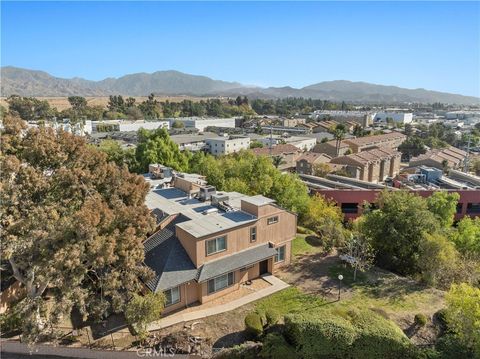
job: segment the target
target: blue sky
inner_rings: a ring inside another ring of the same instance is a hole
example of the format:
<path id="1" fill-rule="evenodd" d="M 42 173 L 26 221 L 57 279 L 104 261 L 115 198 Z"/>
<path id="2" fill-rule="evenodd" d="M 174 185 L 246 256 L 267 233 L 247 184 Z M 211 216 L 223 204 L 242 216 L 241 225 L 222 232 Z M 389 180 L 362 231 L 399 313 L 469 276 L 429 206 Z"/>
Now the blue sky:
<path id="1" fill-rule="evenodd" d="M 345 79 L 414 88 L 422 87 L 428 89 L 480 96 L 480 2 L 302 2 L 226 2 L 189 3 L 185 2 L 1 2 L 1 64 L 43 70 L 60 77 L 80 77 L 95 80 L 131 73 L 173 69 L 187 73 L 203 75 L 218 79 L 267 86 L 289 86 L 299 87 L 327 80 Z"/>

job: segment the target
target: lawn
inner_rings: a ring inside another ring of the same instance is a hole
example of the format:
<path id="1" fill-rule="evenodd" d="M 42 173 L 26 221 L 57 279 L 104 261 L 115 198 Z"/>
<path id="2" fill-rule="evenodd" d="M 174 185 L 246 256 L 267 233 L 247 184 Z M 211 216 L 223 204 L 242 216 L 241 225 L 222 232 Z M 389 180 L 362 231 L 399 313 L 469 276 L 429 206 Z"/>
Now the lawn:
<path id="1" fill-rule="evenodd" d="M 310 243 L 312 242 L 308 240 L 308 235 L 298 234 L 297 235 L 292 242 L 292 253 L 294 257 L 307 254 L 317 253 L 322 251 L 322 248 L 319 246 L 315 246 Z"/>
<path id="2" fill-rule="evenodd" d="M 268 308 L 273 309 L 281 315 L 284 315 L 288 313 L 301 312 L 318 308 L 325 305 L 327 302 L 320 297 L 313 295 L 306 294 L 296 287 L 290 287 L 279 292 L 273 294 L 256 302 L 256 308 L 264 310 Z"/>

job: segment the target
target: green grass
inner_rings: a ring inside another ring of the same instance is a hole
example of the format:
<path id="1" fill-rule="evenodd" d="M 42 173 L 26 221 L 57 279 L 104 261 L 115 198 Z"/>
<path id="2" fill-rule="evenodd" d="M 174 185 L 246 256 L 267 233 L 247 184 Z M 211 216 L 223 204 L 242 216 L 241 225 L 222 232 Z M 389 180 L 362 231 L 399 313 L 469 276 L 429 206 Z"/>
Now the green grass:
<path id="1" fill-rule="evenodd" d="M 338 275 L 343 275 L 342 285 L 346 285 L 351 286 L 368 284 L 367 283 L 368 278 L 366 274 L 358 270 L 357 269 L 356 279 L 354 282 L 354 273 L 353 269 L 349 266 L 345 266 L 342 264 L 332 265 L 328 270 L 331 279 L 338 281 Z"/>
<path id="2" fill-rule="evenodd" d="M 260 300 L 256 304 L 257 309 L 265 310 L 269 308 L 274 310 L 283 316 L 288 313 L 301 312 L 314 309 L 325 305 L 327 303 L 321 298 L 314 295 L 305 294 L 295 287 L 290 287 Z"/>
<path id="3" fill-rule="evenodd" d="M 321 252 L 322 248 L 317 246 L 313 246 L 307 242 L 307 241 L 304 235 L 297 235 L 297 236 L 292 242 L 292 250 L 293 256 L 296 256 L 306 254 L 316 253 Z"/>

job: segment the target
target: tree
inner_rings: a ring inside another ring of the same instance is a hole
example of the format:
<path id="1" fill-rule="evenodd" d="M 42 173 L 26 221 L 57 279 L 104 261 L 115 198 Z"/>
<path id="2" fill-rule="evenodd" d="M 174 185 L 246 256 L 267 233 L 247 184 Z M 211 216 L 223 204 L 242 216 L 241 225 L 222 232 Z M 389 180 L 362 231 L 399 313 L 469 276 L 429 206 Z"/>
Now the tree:
<path id="1" fill-rule="evenodd" d="M 272 162 L 275 167 L 275 168 L 279 168 L 281 165 L 285 163 L 283 156 L 280 155 L 276 155 L 271 157 Z"/>
<path id="2" fill-rule="evenodd" d="M 331 170 L 330 166 L 326 163 L 317 163 L 319 164 L 314 164 L 312 170 L 313 168 L 313 175 L 319 177 L 325 177 L 326 175 L 327 174 L 331 172 Z"/>
<path id="3" fill-rule="evenodd" d="M 476 256 L 478 259 L 480 256 L 480 218 L 476 217 L 473 219 L 468 217 L 464 217 L 463 219 L 458 222 L 457 228 L 452 237 L 457 249 L 464 255 L 469 255 Z"/>
<path id="4" fill-rule="evenodd" d="M 16 112 L 22 120 L 29 122 L 42 120 L 44 121 L 48 120 L 52 120 L 56 115 L 56 111 L 50 107 L 48 101 L 44 100 L 38 100 L 37 98 L 29 97 L 22 97 L 14 95 L 8 98 L 7 102 L 9 106 L 9 112 Z"/>
<path id="5" fill-rule="evenodd" d="M 126 306 L 125 314 L 125 318 L 128 324 L 132 326 L 135 332 L 139 334 L 141 337 L 145 337 L 148 332 L 147 329 L 147 325 L 151 322 L 160 319 L 165 303 L 165 297 L 162 291 L 159 293 L 149 293 L 142 295 L 134 294 L 133 297 Z"/>
<path id="6" fill-rule="evenodd" d="M 83 110 L 87 107 L 87 101 L 84 97 L 78 96 L 70 96 L 69 98 L 68 96 L 68 101 L 70 104 L 73 110 L 79 112 Z"/>
<path id="7" fill-rule="evenodd" d="M 150 131 L 142 129 L 138 130 L 138 140 L 139 142 L 136 148 L 135 155 L 139 165 L 139 171 L 146 172 L 148 169 L 149 164 L 158 163 L 172 168 L 179 171 L 187 171 L 189 163 L 188 153 L 180 151 L 178 146 L 170 137 L 166 129 L 163 128 Z"/>
<path id="8" fill-rule="evenodd" d="M 304 225 L 315 232 L 322 240 L 327 251 L 336 246 L 343 246 L 345 239 L 345 231 L 342 224 L 343 216 L 339 208 L 334 202 L 327 199 L 320 195 L 317 194 L 310 199 L 305 216 Z"/>
<path id="9" fill-rule="evenodd" d="M 139 277 L 148 279 L 151 272 L 142 265 L 144 256 L 142 242 L 149 232 L 153 230 L 154 223 L 144 202 L 149 187 L 141 177 L 134 175 L 106 160 L 106 155 L 86 144 L 84 139 L 62 131 L 57 132 L 50 128 L 26 129 L 25 123 L 8 115 L 3 122 L 4 128 L 1 137 L 1 189 L 0 197 L 3 207 L 0 219 L 3 228 L 1 234 L 1 259 L 10 265 L 14 278 L 22 284 L 26 291 L 26 297 L 20 302 L 24 340 L 34 340 L 57 322 L 61 314 L 69 314 L 73 306 L 77 306 L 81 313 L 97 320 L 111 312 L 122 312 L 129 298 L 142 287 Z M 47 303 L 44 294 L 47 288 L 51 289 L 52 300 Z"/>
<path id="10" fill-rule="evenodd" d="M 125 112 L 126 115 L 129 120 L 138 121 L 143 119 L 143 114 L 139 108 L 137 107 L 128 107 Z"/>
<path id="11" fill-rule="evenodd" d="M 458 251 L 455 248 L 454 244 L 441 234 L 436 233 L 432 234 L 425 234 L 419 244 L 419 267 L 423 281 L 424 281 L 430 285 L 444 289 L 449 288 L 450 284 L 456 280 L 458 270 L 460 263 L 460 259 Z"/>
<path id="12" fill-rule="evenodd" d="M 108 110 L 111 112 L 115 112 L 125 114 L 126 108 L 125 102 L 122 96 L 118 95 L 119 96 L 111 96 L 109 97 L 109 101 L 107 105 Z"/>
<path id="13" fill-rule="evenodd" d="M 363 272 L 367 270 L 372 266 L 374 258 L 374 254 L 373 249 L 370 243 L 366 238 L 358 234 L 346 236 L 345 244 L 342 251 L 350 258 L 349 264 L 354 270 L 353 276 L 353 280 L 356 281 L 357 269 Z"/>
<path id="14" fill-rule="evenodd" d="M 450 228 L 453 224 L 454 218 L 457 208 L 458 200 L 460 199 L 460 195 L 455 192 L 450 193 L 445 191 L 437 191 L 427 198 L 427 205 L 428 209 L 432 212 L 440 223 L 442 227 L 446 228 Z"/>
<path id="15" fill-rule="evenodd" d="M 346 126 L 345 125 L 340 123 L 341 124 L 337 124 L 332 132 L 335 140 L 336 140 L 336 154 L 337 158 L 339 156 L 340 146 L 343 139 L 344 139 L 347 132 Z"/>
<path id="16" fill-rule="evenodd" d="M 172 128 L 178 129 L 182 128 L 186 127 L 185 126 L 184 122 L 176 120 L 172 122 Z"/>
<path id="17" fill-rule="evenodd" d="M 263 143 L 253 140 L 250 144 L 250 149 L 259 148 L 264 148 Z"/>
<path id="18" fill-rule="evenodd" d="M 392 192 L 384 191 L 379 196 L 377 202 L 379 209 L 372 210 L 365 214 L 360 230 L 363 235 L 371 240 L 372 246 L 376 253 L 376 263 L 383 268 L 394 271 L 403 275 L 419 273 L 419 245 L 426 233 L 432 233 L 436 231 L 439 225 L 432 213 L 428 211 L 426 200 L 414 194 L 404 191 L 396 191 Z"/>
<path id="19" fill-rule="evenodd" d="M 112 161 L 117 164 L 117 166 L 121 167 L 125 165 L 128 167 L 129 171 L 133 173 L 138 171 L 139 166 L 135 156 L 135 150 L 132 148 L 123 149 L 118 141 L 106 139 L 101 142 L 98 147 L 99 150 L 107 155 L 107 160 Z"/>
<path id="20" fill-rule="evenodd" d="M 138 106 L 145 118 L 150 119 L 156 119 L 162 117 L 162 108 L 158 102 L 155 98 L 154 94 L 150 94 L 147 99 L 147 100 L 144 101 Z M 171 117 L 172 114 L 168 113 L 163 113 L 164 117 Z M 169 104 L 168 100 L 164 106 L 168 109 Z"/>
<path id="21" fill-rule="evenodd" d="M 423 141 L 420 137 L 416 136 L 411 136 L 406 139 L 397 149 L 401 152 L 405 159 L 409 160 L 413 157 L 420 156 L 418 155 L 422 154 L 426 153 L 426 149 Z"/>
<path id="22" fill-rule="evenodd" d="M 449 330 L 453 331 L 458 340 L 472 350 L 476 355 L 480 355 L 480 289 L 468 285 L 464 283 L 458 285 L 453 284 L 446 296 L 447 307 L 446 310 L 446 319 Z"/>

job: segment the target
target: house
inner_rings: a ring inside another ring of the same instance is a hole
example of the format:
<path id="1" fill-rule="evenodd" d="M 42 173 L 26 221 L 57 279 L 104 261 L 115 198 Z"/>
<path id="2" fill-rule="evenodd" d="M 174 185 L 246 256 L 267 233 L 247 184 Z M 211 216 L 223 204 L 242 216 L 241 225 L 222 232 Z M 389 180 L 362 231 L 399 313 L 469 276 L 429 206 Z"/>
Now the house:
<path id="1" fill-rule="evenodd" d="M 145 256 L 144 263 L 155 272 L 154 277 L 145 283 L 146 289 L 155 292 L 164 292 L 166 299 L 165 314 L 185 307 L 194 303 L 205 303 L 239 289 L 241 284 L 267 273 L 274 273 L 279 268 L 290 263 L 291 251 L 291 241 L 295 238 L 297 219 L 296 215 L 276 205 L 275 201 L 260 195 L 250 196 L 235 192 L 217 192 L 213 186 L 209 186 L 200 176 L 191 174 L 176 174 L 173 179 L 173 187 L 169 188 L 151 190 L 147 195 L 146 204 L 153 211 L 159 209 L 162 217 L 166 216 L 158 225 L 159 230 L 149 237 L 144 243 Z"/>
<path id="2" fill-rule="evenodd" d="M 427 152 L 411 159 L 408 166 L 414 167 L 423 165 L 440 169 L 444 169 L 447 167 L 453 169 L 461 168 L 464 164 L 465 159 L 468 154 L 464 151 L 459 149 L 452 146 L 447 147 L 449 148 L 439 149 L 434 149 Z"/>
<path id="3" fill-rule="evenodd" d="M 314 171 L 314 166 L 321 163 L 327 163 L 331 161 L 331 157 L 322 153 L 309 152 L 305 152 L 297 159 L 296 164 L 296 172 L 300 174 L 305 174 L 312 175 Z"/>
<path id="4" fill-rule="evenodd" d="M 265 156 L 281 156 L 283 161 L 278 168 L 283 171 L 289 171 L 295 169 L 298 157 L 301 155 L 302 151 L 298 148 L 293 145 L 289 144 L 280 144 L 270 148 L 266 147 L 260 148 L 256 148 L 252 149 L 253 153 L 258 156 L 264 155 Z"/>
<path id="5" fill-rule="evenodd" d="M 375 183 L 384 181 L 386 177 L 393 177 L 399 174 L 401 153 L 388 147 L 381 147 L 383 148 L 374 149 L 342 156 L 331 159 L 331 163 L 345 166 L 346 172 L 353 178 Z"/>
<path id="6" fill-rule="evenodd" d="M 281 121 L 281 126 L 286 127 L 295 127 L 306 123 L 306 119 L 304 118 L 282 118 Z"/>
<path id="7" fill-rule="evenodd" d="M 205 140 L 206 145 L 209 152 L 213 155 L 225 155 L 233 153 L 238 152 L 243 149 L 249 149 L 250 145 L 250 137 L 217 137 L 215 138 L 209 138 Z"/>

